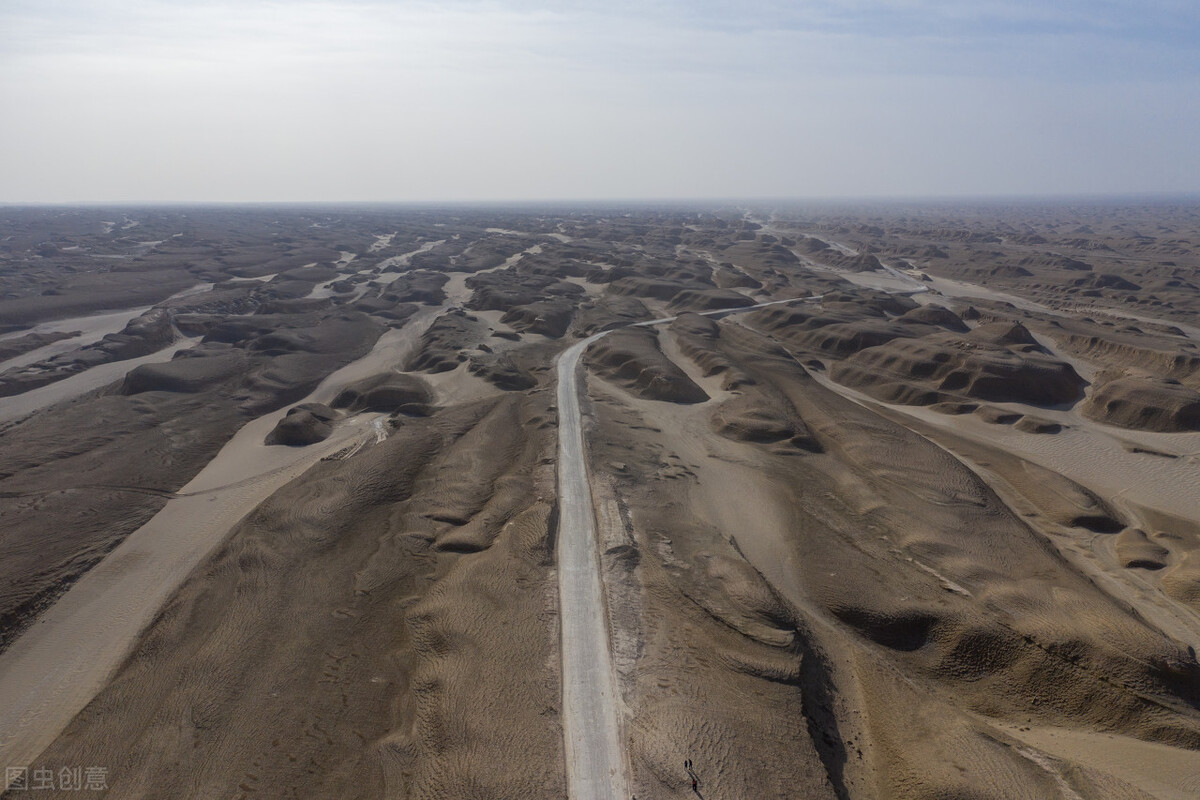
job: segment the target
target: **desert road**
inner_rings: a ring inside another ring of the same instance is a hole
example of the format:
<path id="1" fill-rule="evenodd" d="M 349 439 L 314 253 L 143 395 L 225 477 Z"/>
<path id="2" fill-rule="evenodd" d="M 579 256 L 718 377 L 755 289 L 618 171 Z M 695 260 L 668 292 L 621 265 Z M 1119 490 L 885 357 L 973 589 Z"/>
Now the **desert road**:
<path id="1" fill-rule="evenodd" d="M 585 457 L 580 406 L 579 360 L 585 349 L 610 331 L 601 331 L 574 344 L 560 355 L 557 365 L 557 401 L 559 420 L 558 472 L 559 518 L 557 533 L 562 673 L 562 716 L 568 795 L 573 800 L 624 800 L 630 796 L 628 767 L 622 742 L 620 705 L 611 652 L 595 525 L 595 514 Z M 816 300 L 820 297 L 804 297 L 704 312 L 708 316 L 746 311 L 777 304 Z M 642 327 L 674 321 L 674 316 L 634 324 Z"/>
<path id="2" fill-rule="evenodd" d="M 558 485 L 559 496 L 558 559 L 561 634 L 563 723 L 568 796 L 574 800 L 604 800 L 629 797 L 628 772 L 621 740 L 619 708 L 606 619 L 606 607 L 597 546 L 594 510 L 585 460 L 579 399 L 578 362 L 585 349 L 608 331 L 590 336 L 567 349 L 558 360 L 557 404 L 559 411 Z"/>

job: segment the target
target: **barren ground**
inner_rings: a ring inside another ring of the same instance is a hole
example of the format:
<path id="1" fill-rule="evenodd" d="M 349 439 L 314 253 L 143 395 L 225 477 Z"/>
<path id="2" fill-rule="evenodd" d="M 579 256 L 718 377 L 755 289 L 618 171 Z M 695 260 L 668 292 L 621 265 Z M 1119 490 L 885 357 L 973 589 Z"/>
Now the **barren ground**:
<path id="1" fill-rule="evenodd" d="M 0 209 L 0 761 L 8 768 L 104 767 L 109 797 L 494 797 L 1193 798 L 1200 784 L 1200 208 L 1187 204 L 1081 205 L 478 210 L 348 209 Z M 558 356 L 602 330 L 580 353 L 574 408 L 559 395 Z"/>

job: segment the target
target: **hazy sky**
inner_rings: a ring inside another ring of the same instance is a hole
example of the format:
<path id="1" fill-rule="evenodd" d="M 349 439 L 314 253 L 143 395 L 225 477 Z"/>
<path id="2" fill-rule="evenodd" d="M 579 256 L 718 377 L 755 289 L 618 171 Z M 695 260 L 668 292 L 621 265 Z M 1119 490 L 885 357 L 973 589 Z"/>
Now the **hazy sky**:
<path id="1" fill-rule="evenodd" d="M 740 2 L 633 0 L 547 4 L 521 0 L 424 2 L 212 0 L 0 0 L 0 201 L 415 201 L 579 198 L 824 197 L 1200 191 L 1200 4 L 1193 0 L 744 0 Z"/>

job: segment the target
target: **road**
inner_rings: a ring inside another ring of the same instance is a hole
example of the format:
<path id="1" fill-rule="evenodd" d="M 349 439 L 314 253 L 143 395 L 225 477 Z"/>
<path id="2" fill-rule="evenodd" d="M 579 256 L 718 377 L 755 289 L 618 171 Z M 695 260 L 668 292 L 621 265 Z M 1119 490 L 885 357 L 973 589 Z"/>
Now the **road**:
<path id="1" fill-rule="evenodd" d="M 562 672 L 562 714 L 568 795 L 573 800 L 625 800 L 630 797 L 625 751 L 621 744 L 621 715 L 609 643 L 605 598 L 601 578 L 593 505 L 585 458 L 579 398 L 579 358 L 589 345 L 606 334 L 607 330 L 582 340 L 565 351 L 558 360 L 557 400 L 559 416 L 558 489 L 559 497 L 558 555 Z"/>
<path id="2" fill-rule="evenodd" d="M 628 764 L 622 742 L 622 715 L 612 659 L 595 524 L 595 514 L 586 462 L 580 405 L 579 360 L 586 348 L 610 331 L 602 331 L 578 342 L 560 354 L 557 364 L 557 400 L 559 423 L 558 471 L 559 519 L 557 535 L 562 667 L 562 716 L 568 795 L 573 800 L 626 800 L 630 797 Z M 772 301 L 751 306 L 702 312 L 708 316 L 751 310 L 777 304 L 819 300 L 819 296 Z M 645 327 L 674 321 L 674 316 L 634 324 L 629 327 Z"/>

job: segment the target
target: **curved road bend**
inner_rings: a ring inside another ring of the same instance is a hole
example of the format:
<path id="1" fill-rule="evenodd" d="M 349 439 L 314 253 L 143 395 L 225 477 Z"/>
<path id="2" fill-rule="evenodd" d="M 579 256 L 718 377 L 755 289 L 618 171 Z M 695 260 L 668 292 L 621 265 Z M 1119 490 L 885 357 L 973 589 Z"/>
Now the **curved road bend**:
<path id="1" fill-rule="evenodd" d="M 604 330 L 574 344 L 559 356 L 557 364 L 557 400 L 559 423 L 558 471 L 559 517 L 557 536 L 561 639 L 562 687 L 562 717 L 568 796 L 573 800 L 627 800 L 630 796 L 628 766 L 621 736 L 622 718 L 610 648 L 605 595 L 602 582 L 593 503 L 586 463 L 579 397 L 579 359 L 588 346 L 608 333 Z M 751 306 L 700 312 L 708 316 L 746 311 L 777 304 L 819 300 L 819 296 L 772 301 Z M 673 316 L 626 326 L 645 327 L 674 321 Z"/>

